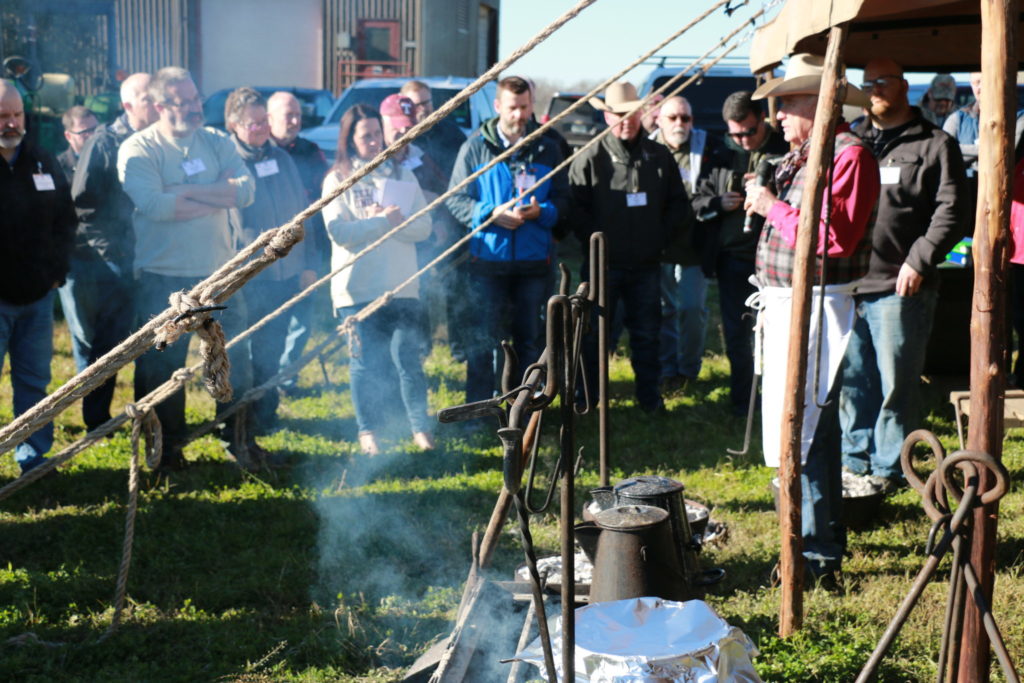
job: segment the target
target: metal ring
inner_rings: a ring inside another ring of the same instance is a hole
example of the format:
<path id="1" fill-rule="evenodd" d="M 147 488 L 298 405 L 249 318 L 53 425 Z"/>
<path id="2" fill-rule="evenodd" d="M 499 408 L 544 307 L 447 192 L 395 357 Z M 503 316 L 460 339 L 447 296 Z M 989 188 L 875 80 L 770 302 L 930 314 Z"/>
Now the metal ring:
<path id="1" fill-rule="evenodd" d="M 936 460 L 936 471 L 940 467 L 945 457 L 945 450 L 938 438 L 931 431 L 924 429 L 919 429 L 910 433 L 903 442 L 900 454 L 900 461 L 905 477 L 912 488 L 927 501 L 929 495 L 927 483 L 921 479 L 913 465 L 913 448 L 919 443 L 924 443 L 930 447 Z"/>
<path id="2" fill-rule="evenodd" d="M 967 450 L 954 452 L 940 465 L 939 472 L 945 486 L 951 491 L 956 490 L 952 470 L 954 466 L 959 466 L 968 478 L 980 475 L 980 468 L 988 469 L 995 476 L 995 483 L 991 489 L 985 491 L 980 498 L 980 503 L 984 505 L 992 503 L 1003 497 L 1008 489 L 1009 481 L 1009 476 L 1005 466 L 988 453 Z M 965 470 L 964 465 L 971 466 L 975 471 L 971 474 Z M 956 499 L 961 500 L 962 495 Z"/>

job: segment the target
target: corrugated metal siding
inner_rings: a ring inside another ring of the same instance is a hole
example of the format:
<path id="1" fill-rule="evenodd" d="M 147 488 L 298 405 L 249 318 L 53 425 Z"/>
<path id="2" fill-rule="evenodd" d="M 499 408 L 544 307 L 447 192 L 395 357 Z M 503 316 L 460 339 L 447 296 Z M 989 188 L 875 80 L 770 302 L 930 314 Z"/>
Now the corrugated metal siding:
<path id="1" fill-rule="evenodd" d="M 188 44 L 189 8 L 188 0 L 116 0 L 116 18 L 118 29 L 118 65 L 129 73 L 140 71 L 154 72 L 165 66 L 180 66 L 190 69 Z"/>
<path id="2" fill-rule="evenodd" d="M 337 92 L 337 60 L 339 56 L 337 37 L 340 32 L 347 32 L 352 38 L 352 51 L 354 52 L 359 20 L 366 19 L 395 20 L 401 23 L 403 44 L 401 50 L 402 60 L 408 62 L 415 72 L 419 68 L 416 43 L 418 39 L 420 18 L 418 10 L 421 0 L 324 0 L 324 62 L 325 88 Z"/>

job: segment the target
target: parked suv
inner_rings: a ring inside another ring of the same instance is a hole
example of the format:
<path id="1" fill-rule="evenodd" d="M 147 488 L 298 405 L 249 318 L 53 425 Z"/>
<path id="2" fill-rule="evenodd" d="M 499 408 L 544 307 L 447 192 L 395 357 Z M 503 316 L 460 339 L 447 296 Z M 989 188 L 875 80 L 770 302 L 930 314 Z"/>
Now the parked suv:
<path id="1" fill-rule="evenodd" d="M 323 151 L 329 162 L 335 158 L 340 119 L 347 110 L 356 104 L 362 103 L 377 109 L 385 97 L 398 91 L 411 78 L 382 78 L 357 81 L 343 92 L 326 118 L 324 124 L 310 130 L 303 130 L 300 135 L 315 142 Z M 480 126 L 482 122 L 496 115 L 492 104 L 496 95 L 496 83 L 489 82 L 455 110 L 451 116 L 467 135 Z M 428 77 L 415 79 L 423 82 L 431 88 L 433 105 L 437 109 L 475 80 L 463 77 Z"/>
<path id="2" fill-rule="evenodd" d="M 555 124 L 554 128 L 560 133 L 574 149 L 582 147 L 607 126 L 602 112 L 596 109 L 587 102 L 583 104 L 566 117 Z M 581 98 L 584 94 L 555 92 L 548 104 L 547 111 L 541 119 L 543 124 L 562 112 Z"/>
<path id="3" fill-rule="evenodd" d="M 744 57 L 731 60 L 726 59 L 709 68 L 705 74 L 680 93 L 690 102 L 695 127 L 706 130 L 715 137 L 726 134 L 727 127 L 722 118 L 722 107 L 726 98 L 735 91 L 753 91 L 757 85 Z M 654 60 L 653 68 L 639 91 L 640 96 L 645 96 L 665 83 L 695 61 L 697 57 L 681 57 L 663 56 Z M 680 85 L 699 70 L 689 68 L 685 77 L 678 80 L 676 86 Z"/>

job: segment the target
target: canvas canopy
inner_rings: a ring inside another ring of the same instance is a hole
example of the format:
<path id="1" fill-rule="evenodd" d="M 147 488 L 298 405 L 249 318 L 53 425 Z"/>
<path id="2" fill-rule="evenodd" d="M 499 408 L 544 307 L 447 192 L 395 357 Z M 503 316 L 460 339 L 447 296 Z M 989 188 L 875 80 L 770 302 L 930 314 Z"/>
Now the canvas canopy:
<path id="1" fill-rule="evenodd" d="M 843 53 L 844 62 L 850 67 L 860 67 L 874 57 L 885 56 L 891 58 L 908 70 L 939 71 L 974 71 L 980 67 L 981 19 L 977 0 L 788 0 L 775 18 L 755 33 L 750 54 L 751 69 L 755 74 L 777 65 L 787 55 L 802 52 L 824 55 L 828 28 L 843 22 L 852 22 Z M 1024 64 L 1024 41 L 1017 41 L 1017 65 Z"/>

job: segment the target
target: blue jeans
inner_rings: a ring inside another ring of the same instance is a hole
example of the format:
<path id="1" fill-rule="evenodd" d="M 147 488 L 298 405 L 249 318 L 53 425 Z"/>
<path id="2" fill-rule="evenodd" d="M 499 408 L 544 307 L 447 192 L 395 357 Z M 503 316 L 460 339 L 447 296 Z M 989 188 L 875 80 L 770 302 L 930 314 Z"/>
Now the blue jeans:
<path id="1" fill-rule="evenodd" d="M 280 361 L 285 350 L 291 316 L 286 312 L 271 321 L 251 337 L 252 373 L 252 385 L 258 386 L 277 374 L 280 369 Z M 268 280 L 258 277 L 249 283 L 246 289 L 246 299 L 249 325 L 254 324 L 279 307 L 299 291 L 299 279 L 297 275 L 286 280 Z M 251 404 L 250 410 L 254 434 L 269 434 L 277 423 L 276 414 L 279 402 L 279 396 L 276 388 L 272 388 Z"/>
<path id="2" fill-rule="evenodd" d="M 118 267 L 98 259 L 84 259 L 72 257 L 65 285 L 59 289 L 61 303 L 71 336 L 73 356 L 79 373 L 112 349 L 130 334 L 134 318 L 134 284 L 130 274 L 117 273 Z M 112 376 L 109 380 L 82 399 L 82 414 L 87 430 L 91 431 L 110 419 L 110 407 L 116 384 L 116 377 Z"/>
<path id="3" fill-rule="evenodd" d="M 842 378 L 838 375 L 828 397 L 828 406 L 822 410 L 801 476 L 802 527 L 803 553 L 809 570 L 816 576 L 840 569 L 846 546 L 846 533 L 842 521 L 842 486 L 840 449 L 841 433 L 839 424 L 838 407 Z"/>
<path id="4" fill-rule="evenodd" d="M 754 261 L 740 260 L 723 253 L 718 256 L 716 267 L 720 306 L 726 354 L 730 365 L 730 403 L 734 413 L 747 414 L 754 369 L 753 354 L 753 317 L 743 317 L 753 312 L 745 304 L 746 299 L 757 290 L 748 280 L 754 272 Z"/>
<path id="5" fill-rule="evenodd" d="M 47 386 L 51 378 L 50 369 L 53 347 L 53 292 L 49 292 L 33 304 L 15 305 L 0 300 L 0 370 L 6 354 L 10 355 L 14 416 L 19 416 L 47 396 Z M 16 447 L 14 456 L 23 473 L 44 462 L 44 454 L 50 450 L 53 442 L 53 426 L 51 421 Z"/>
<path id="6" fill-rule="evenodd" d="M 624 307 L 624 324 L 629 333 L 631 363 L 634 372 L 636 397 L 642 410 L 651 411 L 663 405 L 659 390 L 660 367 L 659 354 L 659 326 L 661 322 L 659 295 L 660 268 L 656 265 L 637 269 L 609 269 L 606 292 L 609 320 L 614 320 L 620 304 Z M 588 388 L 593 402 L 597 399 L 599 365 L 596 324 L 592 324 L 590 332 L 584 340 L 584 359 Z M 585 271 L 582 278 L 588 278 Z"/>
<path id="7" fill-rule="evenodd" d="M 186 335 L 162 351 L 150 349 L 136 360 L 134 386 L 135 399 L 140 399 L 168 380 L 175 371 L 186 365 L 189 340 L 192 335 Z M 191 289 L 200 278 L 167 276 L 142 271 L 138 277 L 136 292 L 136 308 L 137 322 L 141 325 L 168 307 L 168 298 L 171 292 Z M 183 446 L 187 433 L 184 390 L 179 390 L 155 407 L 155 411 L 161 423 L 165 450 L 179 449 Z M 252 386 L 250 343 L 248 339 L 228 350 L 231 367 L 230 378 L 236 399 Z M 227 309 L 213 315 L 221 322 L 228 343 L 248 326 L 244 292 L 238 291 L 226 303 Z M 218 411 L 230 404 L 218 407 Z"/>
<path id="8" fill-rule="evenodd" d="M 397 373 L 402 401 L 412 432 L 431 432 L 432 421 L 427 413 L 427 385 L 422 366 L 426 345 L 422 335 L 424 311 L 421 304 L 417 299 L 397 298 L 355 326 L 355 338 L 350 341 L 350 384 L 357 425 L 360 432 L 375 432 L 394 414 L 387 397 L 392 393 L 382 383 L 389 374 L 387 364 L 392 363 Z M 337 309 L 338 317 L 342 319 L 363 309 L 366 303 Z"/>
<path id="9" fill-rule="evenodd" d="M 290 314 L 284 313 L 287 323 L 287 329 L 282 352 L 278 362 L 279 370 L 282 370 L 292 363 L 300 358 L 311 335 L 312 323 L 312 299 L 308 297 L 292 307 Z M 297 377 L 291 377 L 282 383 L 283 388 L 293 387 L 297 381 Z"/>
<path id="10" fill-rule="evenodd" d="M 919 425 L 920 396 L 919 385 L 936 305 L 937 291 L 930 288 L 908 298 L 890 293 L 857 296 L 857 314 L 850 342 L 844 359 L 841 410 L 843 464 L 853 472 L 892 478 L 902 477 L 899 455 L 904 438 Z"/>
<path id="11" fill-rule="evenodd" d="M 700 265 L 686 266 L 662 263 L 660 284 L 661 298 L 660 360 L 662 378 L 681 376 L 696 378 L 700 372 L 705 345 L 706 330 L 708 313 L 706 305 L 707 291 L 707 282 Z"/>
<path id="12" fill-rule="evenodd" d="M 501 340 L 511 336 L 517 357 L 520 372 L 538 359 L 543 348 L 544 306 L 549 292 L 550 276 L 546 269 L 533 272 L 487 273 L 472 269 L 469 274 L 470 290 L 476 299 L 483 302 L 483 307 L 476 310 L 471 323 L 464 340 L 467 344 L 467 366 L 466 401 L 470 402 L 489 399 L 494 395 L 496 384 L 495 354 Z"/>

